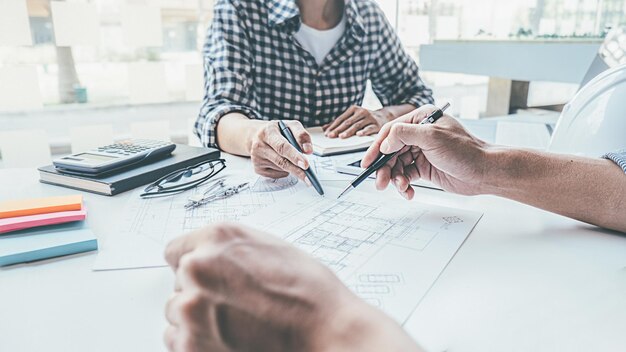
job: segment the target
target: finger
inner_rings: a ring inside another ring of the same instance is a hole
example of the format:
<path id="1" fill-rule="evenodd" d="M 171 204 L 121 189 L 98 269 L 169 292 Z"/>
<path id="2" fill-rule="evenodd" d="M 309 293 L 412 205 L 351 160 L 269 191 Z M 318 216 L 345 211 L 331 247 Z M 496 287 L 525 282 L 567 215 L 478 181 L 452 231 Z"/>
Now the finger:
<path id="1" fill-rule="evenodd" d="M 298 121 L 288 121 L 288 126 L 294 136 L 299 144 L 304 153 L 309 154 L 313 152 L 311 137 L 302 124 Z"/>
<path id="2" fill-rule="evenodd" d="M 372 124 L 365 126 L 365 127 L 358 131 L 356 133 L 357 136 L 366 136 L 371 135 L 377 133 L 380 129 L 380 127 L 376 124 Z"/>
<path id="3" fill-rule="evenodd" d="M 422 177 L 421 176 L 416 164 L 411 164 L 404 167 L 404 173 L 410 182 L 413 181 L 418 180 Z"/>
<path id="4" fill-rule="evenodd" d="M 175 272 L 178 267 L 181 257 L 196 248 L 199 244 L 210 240 L 212 232 L 209 228 L 203 228 L 181 236 L 171 241 L 167 246 L 165 252 L 165 258 L 168 264 L 172 267 Z"/>
<path id="5" fill-rule="evenodd" d="M 176 337 L 178 334 L 178 330 L 176 327 L 169 325 L 166 329 L 164 333 L 164 342 L 169 352 L 170 351 L 171 352 L 175 351 L 176 341 Z"/>
<path id="6" fill-rule="evenodd" d="M 176 272 L 181 264 L 183 256 L 187 255 L 198 248 L 203 244 L 207 243 L 213 245 L 220 243 L 239 238 L 242 233 L 234 227 L 227 224 L 215 224 L 213 225 L 204 227 L 196 230 L 172 240 L 167 246 L 165 252 L 165 259 L 172 268 Z"/>
<path id="7" fill-rule="evenodd" d="M 426 158 L 423 153 L 420 153 L 417 157 L 415 161 L 414 166 L 416 170 L 419 175 L 419 177 L 428 181 L 432 181 L 432 168 L 430 163 Z"/>
<path id="8" fill-rule="evenodd" d="M 361 168 L 367 168 L 379 158 L 380 152 L 380 145 L 388 135 L 391 128 L 394 124 L 398 123 L 398 121 L 394 120 L 383 125 L 376 138 L 372 144 L 367 150 L 361 162 Z"/>
<path id="9" fill-rule="evenodd" d="M 414 198 L 415 192 L 412 186 L 409 186 L 406 191 L 398 192 L 402 195 L 401 196 L 408 200 L 410 200 Z"/>
<path id="10" fill-rule="evenodd" d="M 181 287 L 180 280 L 179 276 L 175 276 L 174 291 L 176 293 L 180 292 L 182 288 Z"/>
<path id="11" fill-rule="evenodd" d="M 437 127 L 431 124 L 429 125 L 411 124 L 405 123 L 398 123 L 393 125 L 390 129 L 388 136 L 384 139 L 380 145 L 380 152 L 386 154 L 392 153 L 400 149 L 405 146 L 416 146 L 423 149 L 434 142 L 433 132 Z"/>
<path id="12" fill-rule="evenodd" d="M 347 138 L 356 135 L 357 131 L 361 130 L 364 127 L 373 124 L 377 123 L 376 122 L 371 116 L 367 116 L 359 120 L 354 121 L 349 128 L 339 134 L 340 139 L 341 138 Z"/>
<path id="13" fill-rule="evenodd" d="M 402 163 L 399 159 L 392 168 L 391 171 L 391 177 L 393 181 L 395 187 L 400 191 L 406 191 L 407 187 L 408 187 L 409 183 L 407 179 L 404 174 L 404 168 Z"/>
<path id="14" fill-rule="evenodd" d="M 285 177 L 290 174 L 281 169 L 270 161 L 264 158 L 260 158 L 254 165 L 254 171 L 259 175 L 265 177 L 272 178 L 276 179 Z"/>
<path id="15" fill-rule="evenodd" d="M 284 158 L 296 167 L 298 167 L 304 170 L 308 169 L 309 163 L 305 156 L 303 155 L 294 147 L 277 131 L 275 135 L 268 138 L 267 143 L 274 152 L 275 153 L 271 153 L 271 150 L 265 149 L 261 152 L 265 152 L 265 156 L 273 155 L 267 159 L 284 170 L 286 169 L 280 164 L 276 162 L 276 158 L 274 154 Z M 310 143 L 310 136 L 307 135 Z"/>
<path id="16" fill-rule="evenodd" d="M 176 293 L 171 295 L 166 304 L 165 309 L 165 315 L 166 319 L 172 326 L 176 327 L 180 326 L 180 319 L 181 321 L 180 315 L 177 309 L 180 304 L 179 302 L 182 295 L 182 293 Z"/>
<path id="17" fill-rule="evenodd" d="M 391 179 L 391 168 L 389 165 L 385 165 L 378 170 L 377 169 L 375 183 L 377 190 L 382 190 L 386 189 Z"/>
<path id="18" fill-rule="evenodd" d="M 383 125 L 378 134 L 375 140 L 368 149 L 362 160 L 361 167 L 365 168 L 372 164 L 378 158 L 381 151 L 381 145 L 388 136 L 394 125 L 401 124 L 417 124 L 437 108 L 429 104 L 421 107 Z"/>
<path id="19" fill-rule="evenodd" d="M 275 165 L 278 170 L 291 174 L 302 180 L 306 179 L 306 174 L 302 168 L 295 165 L 286 157 L 281 156 L 279 153 L 274 150 L 266 152 L 265 158 L 269 161 Z M 276 149 L 281 149 L 281 146 Z"/>
<path id="20" fill-rule="evenodd" d="M 333 133 L 337 136 L 341 138 L 341 134 L 343 133 L 351 127 L 356 123 L 368 117 L 368 112 L 366 111 L 356 111 L 352 116 L 343 121 L 343 123 L 335 128 L 332 132 Z"/>
<path id="21" fill-rule="evenodd" d="M 278 179 L 283 178 L 289 176 L 289 173 L 283 170 L 280 170 L 272 168 L 264 168 L 259 170 L 258 174 L 262 176 L 274 179 Z"/>
<path id="22" fill-rule="evenodd" d="M 330 132 L 335 128 L 340 125 L 343 121 L 344 120 L 352 115 L 357 107 L 358 106 L 352 105 L 354 106 L 349 107 L 346 111 L 339 116 L 333 121 L 329 124 L 326 130 L 326 135 L 330 137 Z"/>

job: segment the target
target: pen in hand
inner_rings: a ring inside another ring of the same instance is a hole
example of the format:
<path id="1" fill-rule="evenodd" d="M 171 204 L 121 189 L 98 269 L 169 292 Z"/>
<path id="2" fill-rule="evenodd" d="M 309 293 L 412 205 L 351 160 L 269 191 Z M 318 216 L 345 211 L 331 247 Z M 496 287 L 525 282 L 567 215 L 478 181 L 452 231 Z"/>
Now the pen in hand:
<path id="1" fill-rule="evenodd" d="M 345 195 L 358 186 L 358 185 L 383 166 L 399 153 L 401 149 L 391 154 L 379 154 L 378 159 L 367 168 L 359 175 L 341 192 L 337 198 L 338 199 Z M 431 124 L 435 123 L 438 119 L 442 117 L 444 112 L 450 105 L 450 103 L 446 103 L 443 107 L 434 111 L 418 124 Z"/>
<path id="2" fill-rule="evenodd" d="M 280 132 L 298 152 L 303 153 L 303 152 L 290 129 L 286 125 L 281 119 L 278 122 Z M 304 171 L 307 177 L 319 195 L 323 195 L 324 193 L 322 187 L 313 171 L 311 170 L 311 166 Z"/>

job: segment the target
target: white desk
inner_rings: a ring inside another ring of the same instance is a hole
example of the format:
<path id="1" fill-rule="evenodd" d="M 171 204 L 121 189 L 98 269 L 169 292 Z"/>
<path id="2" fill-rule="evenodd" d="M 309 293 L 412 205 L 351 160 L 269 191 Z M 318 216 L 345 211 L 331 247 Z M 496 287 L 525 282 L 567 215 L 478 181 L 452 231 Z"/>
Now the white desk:
<path id="1" fill-rule="evenodd" d="M 462 208 L 475 209 L 486 214 L 406 325 L 408 332 L 432 351 L 623 351 L 626 345 L 626 236 L 597 229 L 587 225 L 510 201 L 489 196 L 463 197 L 420 188 L 416 198 L 421 201 Z M 165 328 L 164 305 L 173 288 L 173 275 L 168 268 L 91 272 L 91 266 L 97 254 L 88 253 L 74 256 L 0 269 L 0 351 L 163 351 L 162 332 Z M 70 194 L 72 190 L 40 184 L 35 170 L 0 169 L 0 198 Z M 115 222 L 129 193 L 111 198 L 85 193 L 89 225 L 101 239 L 115 229 Z M 229 157 L 230 166 L 246 166 L 247 160 Z M 374 192 L 372 183 L 361 187 Z"/>

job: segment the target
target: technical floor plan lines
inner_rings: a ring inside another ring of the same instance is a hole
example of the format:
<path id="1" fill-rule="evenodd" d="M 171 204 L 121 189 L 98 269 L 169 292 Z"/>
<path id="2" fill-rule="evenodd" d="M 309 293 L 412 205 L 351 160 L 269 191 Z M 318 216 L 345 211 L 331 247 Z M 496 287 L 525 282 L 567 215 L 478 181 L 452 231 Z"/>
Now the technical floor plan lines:
<path id="1" fill-rule="evenodd" d="M 104 240 L 98 257 L 93 269 L 100 270 L 160 266 L 167 265 L 161 256 L 168 242 L 180 235 L 200 228 L 208 224 L 223 221 L 236 221 L 297 192 L 306 188 L 295 177 L 295 182 L 289 178 L 273 182 L 274 180 L 264 178 L 260 181 L 252 181 L 259 191 L 247 190 L 232 197 L 209 203 L 197 208 L 184 209 L 189 197 L 202 193 L 205 189 L 201 187 L 174 196 L 148 199 L 141 199 L 138 191 L 132 195 L 126 206 L 125 217 L 120 224 L 118 236 Z M 237 180 L 230 176 L 227 183 L 238 184 Z"/>
<path id="2" fill-rule="evenodd" d="M 284 190 L 293 186 L 298 183 L 298 179 L 294 175 L 290 175 L 280 179 L 275 179 L 259 176 L 251 188 L 253 192 L 272 192 Z"/>
<path id="3" fill-rule="evenodd" d="M 309 197 L 293 196 L 243 219 L 244 223 L 272 233 L 292 243 L 326 265 L 359 296 L 384 310 L 401 322 L 407 317 L 436 279 L 480 218 L 481 214 L 462 210 L 374 197 L 370 194 L 354 192 L 343 201 L 336 201 L 332 195 L 338 191 L 329 189 L 326 197 Z"/>

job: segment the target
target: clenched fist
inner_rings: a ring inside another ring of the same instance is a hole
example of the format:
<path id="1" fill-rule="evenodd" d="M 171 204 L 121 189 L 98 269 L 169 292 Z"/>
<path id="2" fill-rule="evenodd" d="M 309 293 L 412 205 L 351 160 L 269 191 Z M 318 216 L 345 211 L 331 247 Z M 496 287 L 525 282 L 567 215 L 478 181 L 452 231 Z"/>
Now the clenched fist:
<path id="1" fill-rule="evenodd" d="M 166 317 L 170 324 L 165 333 L 165 340 L 169 351 L 416 351 L 417 347 L 397 324 L 380 312 L 359 299 L 341 283 L 331 271 L 303 252 L 270 235 L 235 225 L 223 224 L 202 229 L 174 240 L 167 248 L 166 259 L 176 274 L 176 289 L 166 308 Z"/>

